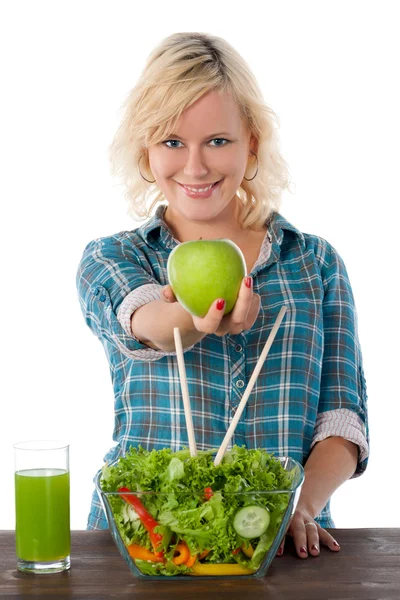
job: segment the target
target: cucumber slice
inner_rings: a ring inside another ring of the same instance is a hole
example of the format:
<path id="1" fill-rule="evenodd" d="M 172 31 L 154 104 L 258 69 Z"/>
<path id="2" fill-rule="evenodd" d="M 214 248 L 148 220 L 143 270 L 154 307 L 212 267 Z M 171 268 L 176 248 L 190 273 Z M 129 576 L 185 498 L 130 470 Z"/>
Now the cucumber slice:
<path id="1" fill-rule="evenodd" d="M 243 538 L 250 539 L 261 536 L 268 528 L 270 521 L 270 514 L 267 509 L 259 506 L 246 506 L 239 510 L 234 517 L 233 526 L 236 532 Z"/>

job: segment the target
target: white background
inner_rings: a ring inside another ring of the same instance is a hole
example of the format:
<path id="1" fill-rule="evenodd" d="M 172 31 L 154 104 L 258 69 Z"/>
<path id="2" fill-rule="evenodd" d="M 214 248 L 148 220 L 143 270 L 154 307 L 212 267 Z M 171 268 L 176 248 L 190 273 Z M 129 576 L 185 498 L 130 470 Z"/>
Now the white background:
<path id="1" fill-rule="evenodd" d="M 265 98 L 281 120 L 281 148 L 296 186 L 295 193 L 285 195 L 281 213 L 302 231 L 323 236 L 339 251 L 348 269 L 356 300 L 368 391 L 372 447 L 369 467 L 363 477 L 347 482 L 333 497 L 333 514 L 338 527 L 400 526 L 398 503 L 391 493 L 398 479 L 396 452 L 399 433 L 398 262 L 399 146 L 400 131 L 398 77 L 399 38 L 396 1 L 263 1 L 236 4 L 229 1 L 174 2 L 28 1 L 9 0 L 0 4 L 0 49 L 2 59 L 0 129 L 1 172 L 1 302 L 0 455 L 2 459 L 0 506 L 0 529 L 14 528 L 13 465 L 12 443 L 27 439 L 67 439 L 71 445 L 71 528 L 85 529 L 93 478 L 112 442 L 113 394 L 107 362 L 101 344 L 84 324 L 75 289 L 75 273 L 85 245 L 92 239 L 137 226 L 128 216 L 123 191 L 109 175 L 107 150 L 120 120 L 119 107 L 139 76 L 149 53 L 160 40 L 175 31 L 202 31 L 225 37 L 244 56 L 258 79 Z"/>

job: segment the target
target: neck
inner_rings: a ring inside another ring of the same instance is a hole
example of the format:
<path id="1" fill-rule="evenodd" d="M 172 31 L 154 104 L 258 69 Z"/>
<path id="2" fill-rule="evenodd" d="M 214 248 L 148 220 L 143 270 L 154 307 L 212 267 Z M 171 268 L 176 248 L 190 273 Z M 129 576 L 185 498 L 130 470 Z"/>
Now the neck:
<path id="1" fill-rule="evenodd" d="M 200 239 L 212 239 L 225 238 L 230 239 L 239 245 L 239 243 L 243 238 L 248 236 L 251 230 L 243 229 L 237 220 L 236 211 L 226 210 L 212 219 L 207 221 L 191 221 L 186 219 L 168 206 L 164 214 L 164 219 L 176 239 L 181 242 L 191 241 Z"/>

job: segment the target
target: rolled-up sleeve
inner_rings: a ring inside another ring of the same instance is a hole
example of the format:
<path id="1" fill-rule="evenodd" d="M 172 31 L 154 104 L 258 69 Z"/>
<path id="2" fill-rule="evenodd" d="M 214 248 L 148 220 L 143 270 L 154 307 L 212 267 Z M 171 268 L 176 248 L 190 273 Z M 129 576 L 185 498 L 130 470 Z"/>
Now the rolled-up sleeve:
<path id="1" fill-rule="evenodd" d="M 358 465 L 353 477 L 360 475 L 365 468 L 369 453 L 369 449 L 364 422 L 360 418 L 354 411 L 347 409 L 337 409 L 318 414 L 311 445 L 311 449 L 317 443 L 329 437 L 337 436 L 345 439 L 357 445 L 359 450 Z"/>
<path id="2" fill-rule="evenodd" d="M 369 453 L 369 434 L 367 408 L 367 393 L 363 367 L 362 355 L 359 341 L 357 315 L 353 294 L 346 269 L 342 259 L 332 246 L 327 244 L 326 251 L 322 264 L 321 272 L 324 289 L 323 311 L 324 333 L 324 349 L 318 415 L 312 445 L 330 436 L 340 436 L 357 444 L 359 448 L 359 456 L 355 476 L 359 475 L 366 469 Z"/>
<path id="3" fill-rule="evenodd" d="M 101 340 L 106 340 L 114 346 L 127 357 L 142 360 L 157 360 L 168 354 L 148 347 L 132 335 L 127 328 L 122 325 L 118 316 L 119 310 L 124 301 L 133 291 L 145 286 L 150 286 L 153 291 L 153 295 L 146 295 L 146 300 L 141 302 L 137 307 L 154 299 L 154 291 L 162 286 L 147 267 L 136 248 L 131 248 L 116 236 L 106 238 L 100 238 L 89 243 L 86 247 L 79 265 L 76 280 L 81 309 L 87 324 L 94 334 Z M 126 318 L 126 309 L 122 314 Z"/>

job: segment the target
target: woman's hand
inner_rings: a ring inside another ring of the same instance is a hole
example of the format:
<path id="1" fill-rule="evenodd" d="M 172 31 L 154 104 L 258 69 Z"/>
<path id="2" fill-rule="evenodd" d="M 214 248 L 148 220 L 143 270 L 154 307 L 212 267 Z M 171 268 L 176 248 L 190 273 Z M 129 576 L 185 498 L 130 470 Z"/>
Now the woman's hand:
<path id="1" fill-rule="evenodd" d="M 336 540 L 324 529 L 318 524 L 314 520 L 311 514 L 306 510 L 301 508 L 297 508 L 293 516 L 287 533 L 292 536 L 296 551 L 300 558 L 307 558 L 309 555 L 314 556 L 318 556 L 320 552 L 320 544 L 324 545 L 333 551 L 339 551 L 340 547 Z M 282 556 L 284 551 L 285 539 L 277 551 L 277 556 Z"/>
<path id="2" fill-rule="evenodd" d="M 228 314 L 224 315 L 225 302 L 223 298 L 218 299 L 214 301 L 205 317 L 192 317 L 195 328 L 200 332 L 208 334 L 214 334 L 221 336 L 228 334 L 237 334 L 252 327 L 257 317 L 260 306 L 260 296 L 254 293 L 252 287 L 252 277 L 245 277 L 242 281 L 237 300 L 232 311 Z M 164 301 L 171 302 L 176 302 L 171 286 L 167 285 L 163 290 Z"/>

